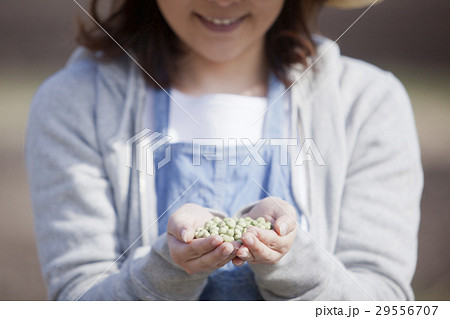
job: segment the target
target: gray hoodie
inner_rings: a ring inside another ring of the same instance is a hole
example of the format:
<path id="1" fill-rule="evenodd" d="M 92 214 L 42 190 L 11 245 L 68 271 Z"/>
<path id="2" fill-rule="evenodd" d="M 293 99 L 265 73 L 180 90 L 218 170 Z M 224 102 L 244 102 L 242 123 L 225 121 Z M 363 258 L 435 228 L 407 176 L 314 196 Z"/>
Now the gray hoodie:
<path id="1" fill-rule="evenodd" d="M 393 75 L 363 62 L 341 56 L 338 47 L 329 40 L 317 37 L 318 50 L 315 71 L 292 70 L 292 77 L 301 78 L 287 93 L 291 102 L 291 125 L 300 140 L 313 139 L 326 165 L 311 161 L 291 168 L 292 191 L 308 222 L 309 230 L 299 229 L 292 249 L 275 265 L 251 265 L 259 291 L 266 300 L 409 300 L 415 298 L 410 285 L 415 269 L 417 254 L 417 239 L 423 178 L 418 140 L 411 105 L 403 86 Z M 210 273 L 186 274 L 170 257 L 165 234 L 158 237 L 155 188 L 153 176 L 126 167 L 127 140 L 143 129 L 146 88 L 144 77 L 135 63 L 125 57 L 112 63 L 97 63 L 86 50 L 78 49 L 65 68 L 47 80 L 39 89 L 32 103 L 26 141 L 26 157 L 35 221 L 36 238 L 43 274 L 48 287 L 48 298 L 62 300 L 196 300 L 200 295 Z"/>

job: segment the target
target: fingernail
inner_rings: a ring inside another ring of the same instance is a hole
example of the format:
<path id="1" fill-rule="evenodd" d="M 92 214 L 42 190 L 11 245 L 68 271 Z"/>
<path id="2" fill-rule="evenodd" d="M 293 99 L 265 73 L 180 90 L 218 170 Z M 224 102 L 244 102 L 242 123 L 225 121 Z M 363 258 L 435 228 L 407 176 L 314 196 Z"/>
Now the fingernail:
<path id="1" fill-rule="evenodd" d="M 216 246 L 222 243 L 223 241 L 223 240 L 220 236 L 216 236 L 213 240 L 212 243 L 215 247 Z"/>
<path id="2" fill-rule="evenodd" d="M 248 245 L 252 245 L 254 244 L 254 240 L 253 235 L 248 234 L 247 237 L 246 235 L 244 240 Z"/>
<path id="3" fill-rule="evenodd" d="M 243 252 L 243 253 L 238 256 L 242 258 L 247 258 L 248 257 L 248 253 L 247 252 Z"/>
<path id="4" fill-rule="evenodd" d="M 231 254 L 233 250 L 232 248 L 230 251 L 229 246 L 230 245 L 226 245 L 223 250 L 223 255 L 227 256 Z"/>
<path id="5" fill-rule="evenodd" d="M 187 230 L 185 229 L 183 229 L 181 233 L 181 237 L 184 242 L 187 242 Z"/>
<path id="6" fill-rule="evenodd" d="M 286 234 L 287 230 L 287 224 L 285 223 L 281 223 L 279 228 L 280 230 L 280 235 L 283 236 Z"/>

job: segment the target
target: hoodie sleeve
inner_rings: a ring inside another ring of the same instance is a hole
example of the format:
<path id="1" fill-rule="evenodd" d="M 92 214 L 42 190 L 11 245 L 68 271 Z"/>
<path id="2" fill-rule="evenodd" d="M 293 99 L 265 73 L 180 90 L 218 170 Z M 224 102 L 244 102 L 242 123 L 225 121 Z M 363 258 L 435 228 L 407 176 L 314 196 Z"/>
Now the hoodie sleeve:
<path id="1" fill-rule="evenodd" d="M 206 283 L 207 273 L 189 275 L 176 265 L 170 257 L 165 233 L 152 247 L 140 247 L 125 255 L 119 244 L 119 225 L 113 199 L 113 190 L 103 168 L 102 155 L 98 146 L 94 113 L 96 97 L 95 86 L 96 64 L 90 61 L 81 61 L 55 75 L 42 85 L 35 96 L 30 111 L 26 142 L 26 160 L 33 206 L 36 238 L 42 270 L 48 289 L 48 298 L 54 300 L 191 300 L 199 297 Z"/>
<path id="2" fill-rule="evenodd" d="M 381 85 L 378 81 L 370 84 L 377 86 L 378 98 L 368 101 L 362 96 L 358 102 L 368 108 L 356 117 L 348 120 L 354 126 L 355 136 L 341 200 L 339 228 L 334 250 L 327 251 L 315 241 L 313 236 L 299 229 L 292 249 L 275 265 L 252 265 L 257 284 L 264 298 L 270 300 L 414 300 L 411 282 L 415 269 L 417 254 L 417 234 L 420 216 L 420 201 L 423 184 L 423 174 L 420 157 L 419 145 L 409 98 L 401 83 L 391 75 L 384 74 Z"/>

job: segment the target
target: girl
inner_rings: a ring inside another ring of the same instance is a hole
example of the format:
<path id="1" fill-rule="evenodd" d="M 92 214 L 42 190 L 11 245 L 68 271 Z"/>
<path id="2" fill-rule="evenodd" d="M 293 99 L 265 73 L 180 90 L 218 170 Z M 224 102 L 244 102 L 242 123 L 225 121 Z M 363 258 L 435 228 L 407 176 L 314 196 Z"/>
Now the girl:
<path id="1" fill-rule="evenodd" d="M 420 200 L 423 182 L 420 154 L 411 106 L 404 88 L 392 75 L 360 61 L 341 56 L 338 49 L 330 40 L 312 34 L 310 28 L 325 0 L 129 0 L 116 2 L 111 14 L 104 21 L 99 18 L 94 0 L 90 12 L 101 28 L 81 28 L 78 39 L 83 48 L 77 49 L 65 68 L 45 82 L 36 95 L 31 108 L 26 151 L 40 260 L 50 299 L 82 300 L 389 300 L 414 298 L 410 283 L 415 270 Z M 273 222 L 273 231 L 249 227 L 241 242 L 226 243 L 218 236 L 194 240 L 194 229 L 215 215 L 263 217 Z M 369 5 L 371 0 L 334 0 L 326 3 L 346 7 Z M 140 153 L 147 149 L 153 166 L 143 172 Z M 154 145 L 156 137 L 166 139 Z"/>

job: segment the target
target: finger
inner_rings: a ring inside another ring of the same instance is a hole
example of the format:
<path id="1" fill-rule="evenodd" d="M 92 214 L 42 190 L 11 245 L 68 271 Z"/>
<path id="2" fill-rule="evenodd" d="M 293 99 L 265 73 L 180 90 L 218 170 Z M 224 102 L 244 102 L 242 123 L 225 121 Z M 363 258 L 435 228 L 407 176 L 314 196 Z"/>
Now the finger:
<path id="1" fill-rule="evenodd" d="M 292 236 L 295 236 L 295 232 L 288 233 L 284 236 L 279 236 L 275 231 L 271 230 L 267 230 L 256 227 L 252 227 L 248 229 L 248 231 L 255 234 L 259 241 L 265 245 L 269 248 L 280 253 L 281 254 L 285 254 L 290 248 L 292 244 L 293 240 Z"/>
<path id="2" fill-rule="evenodd" d="M 257 238 L 253 232 L 248 231 L 242 236 L 242 240 L 244 244 L 249 250 L 253 256 L 256 262 L 269 263 L 276 262 L 280 258 L 280 254 L 276 251 L 271 249 L 265 245 Z"/>
<path id="3" fill-rule="evenodd" d="M 238 257 L 234 257 L 232 260 L 232 263 L 236 266 L 240 267 L 244 265 L 245 263 L 246 262 Z"/>
<path id="4" fill-rule="evenodd" d="M 215 266 L 214 269 L 217 269 L 222 267 L 229 263 L 231 261 L 236 257 L 234 253 L 233 252 L 230 256 L 223 261 Z"/>
<path id="5" fill-rule="evenodd" d="M 185 243 L 179 240 L 173 235 L 169 234 L 168 236 L 169 246 L 170 244 L 173 255 L 179 256 L 179 259 L 186 261 L 197 258 L 214 250 L 218 246 L 223 243 L 223 238 L 220 236 L 212 236 L 207 238 L 195 239 L 189 243 Z"/>
<path id="6" fill-rule="evenodd" d="M 170 216 L 169 221 L 167 227 L 167 232 L 175 237 L 179 240 L 187 243 L 194 239 L 195 228 L 197 223 L 198 223 L 198 219 L 203 219 L 204 216 L 206 220 L 210 215 L 210 213 L 206 211 L 203 207 L 195 204 L 190 203 L 184 205 L 178 209 L 175 213 Z M 194 216 L 197 218 L 192 218 Z M 195 215 L 193 215 L 194 211 Z"/>
<path id="7" fill-rule="evenodd" d="M 291 220 L 295 222 L 297 215 L 295 208 L 287 202 L 281 198 L 275 197 L 270 196 L 263 199 L 260 204 L 261 209 L 264 211 L 270 212 L 270 215 L 276 220 L 282 216 L 290 216 Z"/>
<path id="8" fill-rule="evenodd" d="M 216 235 L 206 238 L 196 239 L 192 241 L 192 242 L 188 244 L 188 249 L 192 254 L 196 256 L 195 258 L 199 257 L 211 252 L 219 246 L 224 242 L 222 237 L 217 235 Z"/>
<path id="9" fill-rule="evenodd" d="M 218 246 L 212 251 L 204 255 L 192 260 L 187 263 L 187 268 L 199 271 L 206 271 L 215 269 L 220 267 L 224 265 L 234 258 L 233 254 L 235 251 L 234 247 L 231 243 L 225 242 Z"/>
<path id="10" fill-rule="evenodd" d="M 245 262 L 252 262 L 256 260 L 249 250 L 245 245 L 242 245 L 236 253 L 237 258 L 238 257 Z"/>
<path id="11" fill-rule="evenodd" d="M 250 233 L 252 233 L 258 238 L 260 242 L 267 246 L 268 248 L 276 250 L 281 246 L 283 245 L 286 240 L 282 237 L 278 235 L 275 231 L 271 230 L 262 229 L 257 227 L 251 227 L 246 230 Z"/>
<path id="12" fill-rule="evenodd" d="M 187 243 L 193 240 L 195 231 L 193 225 L 190 225 L 186 220 L 181 214 L 172 214 L 168 223 L 167 233 L 173 236 L 178 240 Z"/>
<path id="13" fill-rule="evenodd" d="M 273 225 L 274 229 L 277 233 L 277 234 L 281 236 L 285 236 L 295 230 L 297 226 L 296 220 L 290 215 L 286 213 L 281 215 L 276 219 L 276 220 Z"/>

